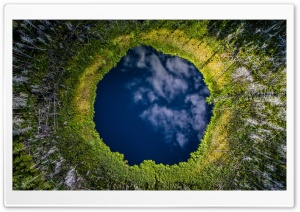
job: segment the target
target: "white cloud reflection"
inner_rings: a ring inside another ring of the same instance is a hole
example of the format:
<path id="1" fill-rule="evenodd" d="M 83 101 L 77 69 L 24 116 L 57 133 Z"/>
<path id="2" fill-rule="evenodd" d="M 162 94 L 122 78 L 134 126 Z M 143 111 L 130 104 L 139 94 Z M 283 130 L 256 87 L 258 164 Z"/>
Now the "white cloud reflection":
<path id="1" fill-rule="evenodd" d="M 195 130 L 200 133 L 198 135 L 199 140 L 203 135 L 206 124 L 205 115 L 207 111 L 205 99 L 202 95 L 208 95 L 209 92 L 203 82 L 201 75 L 197 73 L 194 66 L 190 64 L 186 61 L 178 57 L 161 58 L 154 54 L 144 47 L 136 47 L 133 50 L 137 57 L 130 61 L 129 56 L 125 56 L 125 65 L 129 67 L 135 66 L 142 69 L 146 69 L 148 74 L 146 79 L 142 80 L 134 78 L 131 82 L 126 85 L 126 88 L 133 91 L 133 100 L 135 104 L 142 104 L 147 107 L 140 115 L 141 118 L 151 124 L 157 130 L 161 130 L 165 136 L 166 142 L 171 143 L 175 140 L 177 143 L 173 144 L 184 148 L 189 141 L 191 130 Z M 177 101 L 176 97 L 185 95 L 184 103 L 185 109 L 175 108 L 171 107 L 172 101 Z M 193 82 L 194 89 L 189 89 L 191 79 Z"/>

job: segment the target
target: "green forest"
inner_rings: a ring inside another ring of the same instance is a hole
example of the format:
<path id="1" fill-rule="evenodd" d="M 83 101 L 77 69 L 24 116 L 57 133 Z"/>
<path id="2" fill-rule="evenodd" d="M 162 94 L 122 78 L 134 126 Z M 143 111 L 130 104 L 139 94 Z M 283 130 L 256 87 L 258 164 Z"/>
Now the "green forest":
<path id="1" fill-rule="evenodd" d="M 286 190 L 286 20 L 280 20 L 96 20 L 14 20 L 13 25 L 13 170 L 13 190 Z M 95 100 L 97 84 L 126 54 L 129 49 L 141 45 L 150 46 L 163 53 L 178 56 L 192 62 L 203 75 L 210 92 L 207 102 L 214 104 L 213 115 L 197 150 L 191 154 L 188 161 L 173 165 L 156 164 L 153 160 L 146 160 L 139 165 L 130 166 L 120 153 L 112 152 L 95 129 L 93 104 Z"/>

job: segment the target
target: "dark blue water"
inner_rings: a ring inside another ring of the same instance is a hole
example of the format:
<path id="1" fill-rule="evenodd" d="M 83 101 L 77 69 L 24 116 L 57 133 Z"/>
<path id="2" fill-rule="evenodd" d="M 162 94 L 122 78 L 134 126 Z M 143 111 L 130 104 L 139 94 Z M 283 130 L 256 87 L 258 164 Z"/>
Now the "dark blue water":
<path id="1" fill-rule="evenodd" d="M 139 164 L 144 160 L 149 159 L 159 163 L 172 165 L 183 161 L 187 161 L 191 153 L 197 149 L 212 114 L 212 106 L 207 104 L 205 100 L 209 93 L 208 89 L 204 83 L 202 74 L 189 62 L 180 58 L 160 53 L 150 47 L 140 46 L 129 50 L 127 54 L 98 84 L 97 93 L 95 104 L 95 115 L 94 120 L 96 124 L 96 129 L 105 143 L 114 152 L 116 151 L 122 153 L 130 165 Z"/>

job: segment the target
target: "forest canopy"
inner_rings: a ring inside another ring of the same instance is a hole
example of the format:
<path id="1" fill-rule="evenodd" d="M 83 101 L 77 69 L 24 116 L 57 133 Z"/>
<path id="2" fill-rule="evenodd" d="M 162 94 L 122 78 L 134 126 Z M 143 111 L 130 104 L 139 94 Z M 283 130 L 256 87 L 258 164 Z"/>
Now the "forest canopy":
<path id="1" fill-rule="evenodd" d="M 182 190 L 286 190 L 286 21 L 282 20 L 125 20 L 62 20 L 14 20 L 13 28 L 13 190 Z M 132 48 L 141 45 L 150 46 L 163 53 L 178 56 L 189 61 L 202 72 L 206 84 L 210 92 L 207 102 L 214 105 L 213 115 L 198 149 L 192 153 L 188 161 L 172 165 L 157 164 L 148 159 L 139 165 L 130 166 L 120 153 L 112 152 L 95 129 L 93 104 L 95 100 L 97 84 L 120 60 Z"/>

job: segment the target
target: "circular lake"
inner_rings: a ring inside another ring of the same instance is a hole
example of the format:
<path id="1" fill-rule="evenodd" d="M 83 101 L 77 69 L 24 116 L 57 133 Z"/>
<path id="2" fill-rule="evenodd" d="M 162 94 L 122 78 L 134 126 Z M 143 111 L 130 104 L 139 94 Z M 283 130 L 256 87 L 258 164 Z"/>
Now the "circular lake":
<path id="1" fill-rule="evenodd" d="M 123 154 L 129 165 L 139 164 L 145 160 L 152 160 L 156 162 L 170 165 L 189 160 L 190 153 L 195 151 L 198 147 L 205 131 L 205 129 L 212 115 L 212 105 L 208 105 L 205 99 L 209 96 L 209 91 L 203 80 L 203 76 L 192 63 L 182 58 L 160 53 L 153 48 L 144 46 L 131 48 L 127 53 L 115 67 L 98 83 L 96 99 L 94 105 L 95 113 L 94 120 L 96 125 L 96 129 L 106 145 L 110 147 L 111 151 L 116 151 Z"/>

